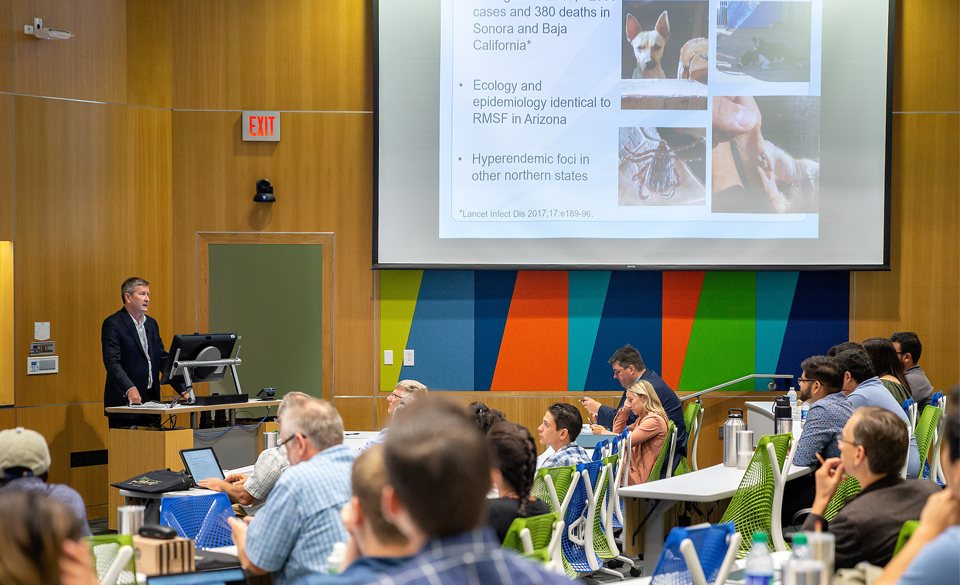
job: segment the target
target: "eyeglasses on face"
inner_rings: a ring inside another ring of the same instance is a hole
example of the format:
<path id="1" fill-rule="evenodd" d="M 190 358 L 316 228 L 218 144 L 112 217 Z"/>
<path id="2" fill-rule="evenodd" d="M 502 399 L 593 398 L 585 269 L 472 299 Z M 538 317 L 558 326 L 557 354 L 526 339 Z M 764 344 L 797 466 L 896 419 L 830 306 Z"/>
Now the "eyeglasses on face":
<path id="1" fill-rule="evenodd" d="M 836 435 L 836 439 L 838 443 L 838 444 L 847 443 L 856 447 L 860 446 L 860 444 L 852 441 L 845 440 L 842 433 Z"/>
<path id="2" fill-rule="evenodd" d="M 798 383 L 808 382 L 812 383 L 814 382 L 818 382 L 819 380 L 814 379 L 810 379 L 804 378 L 801 376 L 802 377 L 798 378 Z"/>
<path id="3" fill-rule="evenodd" d="M 619 376 L 620 372 L 622 372 L 634 366 L 628 366 L 624 368 L 620 368 L 614 367 L 613 370 L 614 374 Z"/>
<path id="4" fill-rule="evenodd" d="M 291 435 L 285 439 L 283 439 L 276 444 L 278 448 L 284 445 L 297 436 L 300 433 L 293 433 L 295 434 Z"/>

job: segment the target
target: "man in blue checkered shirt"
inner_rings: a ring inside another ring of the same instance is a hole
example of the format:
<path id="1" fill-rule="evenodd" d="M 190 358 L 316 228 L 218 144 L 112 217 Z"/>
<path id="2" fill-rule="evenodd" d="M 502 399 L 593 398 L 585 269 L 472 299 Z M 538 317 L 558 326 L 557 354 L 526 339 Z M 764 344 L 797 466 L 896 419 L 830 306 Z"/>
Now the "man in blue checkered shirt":
<path id="1" fill-rule="evenodd" d="M 326 561 L 336 542 L 345 542 L 348 536 L 340 517 L 340 510 L 351 498 L 351 468 L 357 452 L 343 445 L 343 422 L 337 411 L 326 401 L 311 399 L 291 403 L 283 412 L 280 445 L 286 445 L 287 455 L 291 466 L 281 475 L 265 504 L 248 525 L 234 518 L 229 519 L 241 563 L 245 569 L 255 574 L 271 573 L 274 585 L 291 583 L 310 574 L 327 572 Z"/>
<path id="2" fill-rule="evenodd" d="M 588 463 L 590 459 L 586 452 L 576 441 L 582 429 L 583 421 L 580 411 L 573 405 L 566 403 L 555 403 L 549 407 L 543 418 L 543 422 L 538 428 L 540 443 L 554 449 L 554 453 L 544 460 L 541 467 L 553 467 L 574 466 L 580 463 Z"/>
<path id="3" fill-rule="evenodd" d="M 483 525 L 486 514 L 485 498 L 491 484 L 490 476 L 491 464 L 490 451 L 473 420 L 461 406 L 442 398 L 431 397 L 416 402 L 398 416 L 386 438 L 384 455 L 389 481 L 383 492 L 383 515 L 412 540 L 422 544 L 420 552 L 407 563 L 373 581 L 385 585 L 547 584 L 568 585 L 572 582 L 564 575 L 547 572 L 534 562 L 502 549 L 492 529 Z"/>

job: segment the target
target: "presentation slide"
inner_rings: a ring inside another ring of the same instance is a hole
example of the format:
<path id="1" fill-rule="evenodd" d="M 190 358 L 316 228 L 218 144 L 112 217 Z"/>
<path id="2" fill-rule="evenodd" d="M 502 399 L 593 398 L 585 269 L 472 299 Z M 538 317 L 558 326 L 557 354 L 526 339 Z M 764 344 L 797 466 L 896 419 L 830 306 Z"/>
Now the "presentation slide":
<path id="1" fill-rule="evenodd" d="M 888 3 L 872 0 L 826 3 L 821 0 L 535 0 L 416 0 L 378 8 L 378 215 L 375 265 L 707 267 L 881 267 L 886 261 Z M 843 93 L 857 87 L 858 101 Z M 869 18 L 843 19 L 871 11 Z"/>

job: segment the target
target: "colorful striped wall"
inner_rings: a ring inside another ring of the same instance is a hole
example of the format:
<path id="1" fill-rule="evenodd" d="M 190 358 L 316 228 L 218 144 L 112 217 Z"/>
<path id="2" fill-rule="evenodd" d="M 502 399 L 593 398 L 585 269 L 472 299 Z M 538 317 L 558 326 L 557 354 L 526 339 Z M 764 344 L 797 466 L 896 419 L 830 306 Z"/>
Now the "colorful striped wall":
<path id="1" fill-rule="evenodd" d="M 474 391 L 609 391 L 619 389 L 607 360 L 616 349 L 628 342 L 639 350 L 648 368 L 658 371 L 671 387 L 681 391 L 696 391 L 755 372 L 799 375 L 799 363 L 809 355 L 822 354 L 832 345 L 849 339 L 849 273 L 845 272 L 441 271 L 381 271 L 381 349 L 394 351 L 394 365 L 381 365 L 380 390 L 391 391 L 399 379 L 414 378 L 437 390 Z M 765 389 L 766 380 L 735 385 L 731 390 Z M 414 349 L 415 366 L 402 366 L 402 349 Z"/>

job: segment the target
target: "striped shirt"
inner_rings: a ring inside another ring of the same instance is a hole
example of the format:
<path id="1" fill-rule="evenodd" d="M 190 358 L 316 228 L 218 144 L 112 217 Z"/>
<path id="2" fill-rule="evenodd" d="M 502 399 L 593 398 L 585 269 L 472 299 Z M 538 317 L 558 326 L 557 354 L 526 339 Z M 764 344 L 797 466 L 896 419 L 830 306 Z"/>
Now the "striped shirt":
<path id="1" fill-rule="evenodd" d="M 274 585 L 282 585 L 293 582 L 310 574 L 326 572 L 326 561 L 336 542 L 345 542 L 348 536 L 340 517 L 340 510 L 351 498 L 350 478 L 352 465 L 357 452 L 341 444 L 327 449 L 313 456 L 310 460 L 290 467 L 282 473 L 265 504 L 250 523 L 246 538 L 246 554 L 253 565 L 273 573 L 272 577 Z"/>
<path id="2" fill-rule="evenodd" d="M 521 558 L 512 551 L 502 549 L 493 532 L 488 526 L 467 533 L 430 540 L 413 559 L 399 569 L 373 582 L 385 585 L 523 585 L 531 584 L 569 585 L 574 582 L 564 575 L 547 572 L 535 562 Z"/>
<path id="3" fill-rule="evenodd" d="M 243 486 L 250 495 L 258 501 L 254 504 L 241 506 L 248 515 L 255 515 L 264 505 L 268 496 L 284 470 L 290 466 L 286 453 L 286 446 L 282 446 L 276 448 L 266 449 L 259 455 L 252 472 Z"/>

